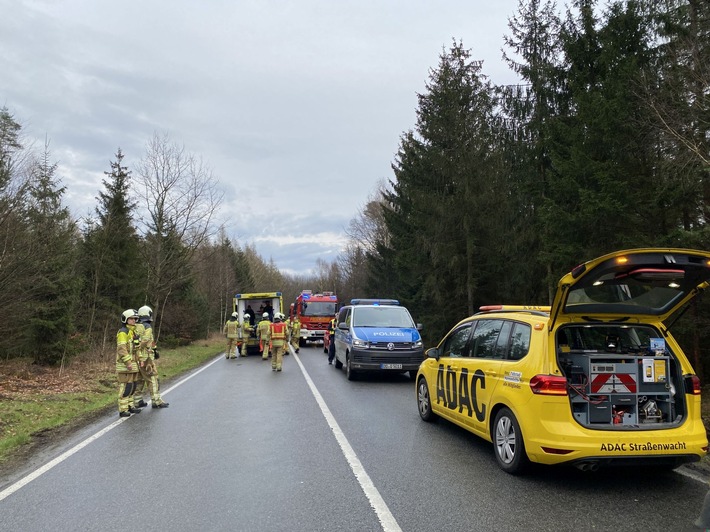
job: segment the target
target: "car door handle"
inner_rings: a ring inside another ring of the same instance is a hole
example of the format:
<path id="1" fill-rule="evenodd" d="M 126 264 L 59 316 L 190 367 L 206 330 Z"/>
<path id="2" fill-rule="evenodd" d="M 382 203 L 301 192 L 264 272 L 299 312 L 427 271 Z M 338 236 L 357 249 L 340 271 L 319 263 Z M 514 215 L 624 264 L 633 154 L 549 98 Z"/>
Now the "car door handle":
<path id="1" fill-rule="evenodd" d="M 485 371 L 486 375 L 491 377 L 495 377 L 497 376 L 497 372 L 492 370 L 488 370 L 490 371 Z"/>

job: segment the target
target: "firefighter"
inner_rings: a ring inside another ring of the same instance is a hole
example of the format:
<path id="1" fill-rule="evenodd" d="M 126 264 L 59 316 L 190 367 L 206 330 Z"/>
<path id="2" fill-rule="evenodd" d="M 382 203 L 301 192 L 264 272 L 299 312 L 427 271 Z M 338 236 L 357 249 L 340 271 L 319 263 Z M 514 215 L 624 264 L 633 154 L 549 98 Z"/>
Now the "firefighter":
<path id="1" fill-rule="evenodd" d="M 121 315 L 122 326 L 117 333 L 117 347 L 116 364 L 117 380 L 119 385 L 118 396 L 118 408 L 120 417 L 128 417 L 132 414 L 140 413 L 141 409 L 133 406 L 133 395 L 139 370 L 135 351 L 136 345 L 134 341 L 135 328 L 138 317 L 137 311 L 133 309 L 127 309 Z"/>
<path id="2" fill-rule="evenodd" d="M 328 364 L 331 365 L 335 356 L 335 333 L 337 326 L 337 313 L 334 318 L 330 320 L 328 327 L 329 336 L 328 355 Z"/>
<path id="3" fill-rule="evenodd" d="M 290 342 L 296 353 L 299 353 L 300 337 L 300 333 L 301 325 L 299 320 L 298 315 L 294 315 L 291 327 L 291 333 Z"/>
<path id="4" fill-rule="evenodd" d="M 284 356 L 289 355 L 290 353 L 289 347 L 292 331 L 292 326 L 290 320 L 286 319 L 286 317 L 283 313 L 279 313 L 281 321 L 285 325 L 286 329 L 286 342 L 284 345 Z"/>
<path id="5" fill-rule="evenodd" d="M 270 331 L 270 343 L 272 350 L 272 371 L 280 372 L 282 369 L 284 350 L 288 342 L 287 331 L 287 326 L 282 320 L 283 315 L 278 312 L 274 314 L 274 322 L 269 325 Z"/>
<path id="6" fill-rule="evenodd" d="M 262 314 L 262 318 L 257 327 L 257 337 L 259 340 L 259 349 L 263 360 L 268 359 L 269 355 L 269 350 L 268 346 L 269 344 L 270 324 L 269 315 L 266 311 Z"/>
<path id="7" fill-rule="evenodd" d="M 152 321 L 153 312 L 150 306 L 143 306 L 138 311 L 138 321 L 135 329 L 135 333 L 139 339 L 138 356 L 139 370 L 141 378 L 137 385 L 135 394 L 140 400 L 140 406 L 147 406 L 147 404 L 143 399 L 143 388 L 146 382 L 150 395 L 152 408 L 166 408 L 170 404 L 162 400 L 159 390 L 159 384 L 157 368 L 155 362 L 160 356 L 157 349 L 153 334 Z"/>
<path id="8" fill-rule="evenodd" d="M 239 341 L 242 334 L 237 312 L 233 312 L 225 324 L 222 332 L 225 333 L 227 338 L 227 344 L 225 353 L 225 357 L 228 359 L 237 358 L 238 354 L 237 350 Z"/>
<path id="9" fill-rule="evenodd" d="M 246 357 L 248 353 L 248 339 L 252 334 L 254 329 L 251 325 L 252 316 L 246 312 L 243 316 L 243 320 L 241 324 L 242 335 L 241 350 L 241 356 Z"/>

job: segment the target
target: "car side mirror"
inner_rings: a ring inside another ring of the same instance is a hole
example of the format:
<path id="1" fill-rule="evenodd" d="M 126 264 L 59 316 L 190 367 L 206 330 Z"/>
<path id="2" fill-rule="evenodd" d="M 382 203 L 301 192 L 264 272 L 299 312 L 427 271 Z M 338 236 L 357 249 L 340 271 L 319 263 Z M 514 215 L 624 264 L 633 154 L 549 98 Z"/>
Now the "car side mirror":
<path id="1" fill-rule="evenodd" d="M 345 322 L 342 322 L 338 323 L 338 329 L 345 330 L 349 329 L 348 328 L 347 324 Z"/>
<path id="2" fill-rule="evenodd" d="M 416 329 L 418 330 L 422 330 L 423 327 L 421 323 L 417 323 L 416 325 Z"/>
<path id="3" fill-rule="evenodd" d="M 433 358 L 437 360 L 440 358 L 441 354 L 439 350 L 440 349 L 433 347 L 435 348 L 430 348 L 426 350 L 425 355 L 426 353 L 427 358 Z"/>

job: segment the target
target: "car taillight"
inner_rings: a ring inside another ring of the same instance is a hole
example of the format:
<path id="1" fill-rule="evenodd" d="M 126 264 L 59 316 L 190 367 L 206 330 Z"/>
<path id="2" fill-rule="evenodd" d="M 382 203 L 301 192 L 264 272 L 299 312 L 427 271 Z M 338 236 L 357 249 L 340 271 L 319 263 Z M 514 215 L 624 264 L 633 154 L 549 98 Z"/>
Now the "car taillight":
<path id="1" fill-rule="evenodd" d="M 531 378 L 530 383 L 531 390 L 536 394 L 547 395 L 567 395 L 567 380 L 565 377 L 549 375 L 537 375 Z"/>
<path id="2" fill-rule="evenodd" d="M 686 393 L 694 395 L 701 395 L 701 383 L 699 377 L 696 375 L 690 375 L 685 377 L 685 385 Z"/>

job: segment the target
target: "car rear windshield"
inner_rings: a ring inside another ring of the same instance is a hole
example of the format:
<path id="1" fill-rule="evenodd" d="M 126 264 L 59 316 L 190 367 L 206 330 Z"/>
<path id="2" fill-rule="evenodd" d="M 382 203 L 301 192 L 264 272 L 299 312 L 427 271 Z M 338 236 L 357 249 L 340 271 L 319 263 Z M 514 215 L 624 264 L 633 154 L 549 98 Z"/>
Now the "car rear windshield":
<path id="1" fill-rule="evenodd" d="M 386 327 L 411 328 L 415 326 L 410 315 L 406 309 L 402 307 L 373 306 L 369 307 L 353 308 L 353 326 L 358 327 Z"/>

